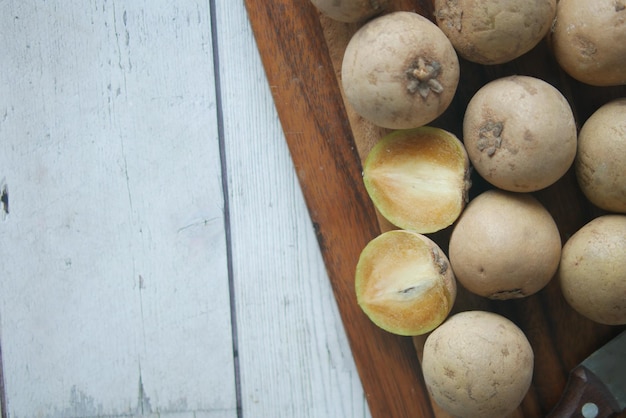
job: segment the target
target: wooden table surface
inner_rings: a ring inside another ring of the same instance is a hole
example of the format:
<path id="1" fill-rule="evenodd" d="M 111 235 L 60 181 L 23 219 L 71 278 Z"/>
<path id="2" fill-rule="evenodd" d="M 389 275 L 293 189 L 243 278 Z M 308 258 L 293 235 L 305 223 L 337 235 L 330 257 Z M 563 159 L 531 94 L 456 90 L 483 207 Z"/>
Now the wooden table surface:
<path id="1" fill-rule="evenodd" d="M 0 2 L 0 38 L 3 42 L 0 69 L 0 191 L 3 203 L 0 208 L 0 406 L 2 418 L 132 416 L 236 418 L 240 417 L 366 417 L 370 415 L 338 311 L 248 21 L 243 0 L 132 0 L 52 1 L 23 0 Z"/>

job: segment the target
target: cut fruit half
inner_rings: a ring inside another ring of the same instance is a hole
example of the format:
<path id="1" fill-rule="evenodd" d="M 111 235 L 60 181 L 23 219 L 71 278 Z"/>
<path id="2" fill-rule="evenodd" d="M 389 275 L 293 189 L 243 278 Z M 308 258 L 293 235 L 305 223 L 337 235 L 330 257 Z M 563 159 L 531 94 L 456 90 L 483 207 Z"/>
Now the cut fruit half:
<path id="1" fill-rule="evenodd" d="M 453 306 L 456 296 L 456 283 L 446 255 L 432 240 L 418 233 L 402 230 L 393 230 L 384 233 L 372 240 L 363 250 L 356 268 L 355 286 L 358 304 L 373 322 L 381 328 L 391 333 L 408 336 L 420 335 L 431 331 L 443 322 Z"/>
<path id="2" fill-rule="evenodd" d="M 442 129 L 431 127 L 421 127 L 413 129 L 394 131 L 381 139 L 372 149 L 365 160 L 363 175 L 366 189 L 375 206 L 382 216 L 397 227 L 421 233 L 432 233 L 448 227 L 458 218 L 466 203 L 470 185 L 468 156 L 462 143 L 455 135 Z"/>

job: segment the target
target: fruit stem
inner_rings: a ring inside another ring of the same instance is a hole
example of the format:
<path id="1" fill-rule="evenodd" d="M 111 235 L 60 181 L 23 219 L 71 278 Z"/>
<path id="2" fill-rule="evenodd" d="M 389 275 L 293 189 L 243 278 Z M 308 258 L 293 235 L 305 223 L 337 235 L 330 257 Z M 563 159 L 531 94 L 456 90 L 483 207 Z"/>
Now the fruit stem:
<path id="1" fill-rule="evenodd" d="M 424 58 L 419 57 L 406 72 L 409 82 L 407 86 L 408 91 L 412 94 L 418 92 L 425 100 L 431 91 L 437 94 L 443 93 L 444 87 L 435 79 L 441 73 L 441 65 L 435 61 L 427 62 Z"/>

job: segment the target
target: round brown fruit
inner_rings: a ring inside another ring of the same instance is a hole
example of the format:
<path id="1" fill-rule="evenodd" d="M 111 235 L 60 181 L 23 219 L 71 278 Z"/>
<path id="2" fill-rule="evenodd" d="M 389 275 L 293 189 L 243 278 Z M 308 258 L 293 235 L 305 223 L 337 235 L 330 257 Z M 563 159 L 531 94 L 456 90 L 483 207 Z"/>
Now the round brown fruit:
<path id="1" fill-rule="evenodd" d="M 532 49 L 543 39 L 550 29 L 556 12 L 556 0 L 529 1 L 525 0 L 502 1 L 498 0 L 435 0 L 435 16 L 438 25 L 451 41 L 459 55 L 470 61 L 486 65 L 505 63 L 519 57 Z"/>
<path id="2" fill-rule="evenodd" d="M 558 2 L 555 22 L 551 34 L 552 48 L 559 65 L 572 77 L 584 83 L 596 86 L 612 86 L 626 84 L 626 0 L 568 0 Z"/>
<path id="3" fill-rule="evenodd" d="M 381 139 L 368 154 L 363 167 L 363 176 L 366 189 L 379 212 L 390 222 L 400 228 L 423 233 L 432 233 L 451 225 L 459 216 L 465 205 L 470 186 L 469 173 L 469 159 L 462 143 L 456 136 L 442 129 L 431 127 L 422 127 L 414 129 L 394 131 Z"/>
<path id="4" fill-rule="evenodd" d="M 426 125 L 442 114 L 447 109 L 455 94 L 459 78 L 459 63 L 455 50 L 446 36 L 433 22 L 414 12 L 400 11 L 382 15 L 367 22 L 352 36 L 345 50 L 341 71 L 341 81 L 347 103 L 352 106 L 355 112 L 375 125 L 391 129 L 407 129 Z"/>
<path id="5" fill-rule="evenodd" d="M 525 297 L 535 293 L 544 287 L 556 273 L 561 255 L 561 242 L 558 227 L 549 213 L 533 195 L 508 192 L 494 189 L 482 193 L 470 202 L 455 225 L 450 238 L 449 247 L 450 262 L 458 282 L 471 292 L 492 299 L 508 299 Z"/>
<path id="6" fill-rule="evenodd" d="M 465 311 L 452 316 L 431 333 L 427 338 L 424 347 L 422 366 L 426 386 L 436 403 L 453 416 L 472 418 L 499 418 L 508 416 L 519 406 L 529 389 L 533 375 L 534 355 L 531 345 L 520 328 L 508 319 L 495 313 L 482 311 Z"/>
<path id="7" fill-rule="evenodd" d="M 626 325 L 626 215 L 611 214 L 598 217 L 586 224 L 567 240 L 563 248 L 561 262 L 558 275 L 563 294 L 568 303 L 580 314 L 598 323 L 609 325 Z"/>
<path id="8" fill-rule="evenodd" d="M 387 0 L 311 0 L 311 3 L 322 13 L 332 19 L 341 22 L 351 23 L 363 21 L 371 17 L 384 12 L 387 6 Z"/>
<path id="9" fill-rule="evenodd" d="M 599 108 L 584 124 L 578 136 L 578 147 L 575 166 L 578 183 L 585 196 L 595 205 L 605 210 L 612 212 L 626 213 L 626 168 L 624 162 L 626 155 L 626 98 L 621 98 L 608 103 Z"/>
<path id="10" fill-rule="evenodd" d="M 486 180 L 497 187 L 505 190 L 517 192 L 530 192 L 548 187 L 564 175 L 571 166 L 575 158 L 577 142 L 577 131 L 573 112 L 566 99 L 555 87 L 540 79 L 527 76 L 509 76 L 489 82 L 477 91 L 468 104 L 463 123 L 463 140 L 471 162 L 478 173 Z"/>
<path id="11" fill-rule="evenodd" d="M 400 230 L 392 230 L 384 233 L 375 238 L 363 249 L 356 268 L 355 285 L 358 304 L 367 315 L 377 326 L 391 333 L 407 336 L 421 335 L 430 331 L 443 322 L 453 306 L 456 296 L 456 283 L 447 258 L 438 245 L 428 238 L 415 232 Z"/>

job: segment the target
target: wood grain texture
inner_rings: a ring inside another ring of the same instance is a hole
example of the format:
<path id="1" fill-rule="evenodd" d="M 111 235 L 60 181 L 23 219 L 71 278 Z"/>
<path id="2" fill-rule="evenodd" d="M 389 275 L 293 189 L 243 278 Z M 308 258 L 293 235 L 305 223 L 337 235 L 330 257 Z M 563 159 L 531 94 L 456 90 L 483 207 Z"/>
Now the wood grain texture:
<path id="1" fill-rule="evenodd" d="M 0 76 L 0 340 L 6 397 L 0 404 L 0 416 L 66 418 L 103 416 L 201 418 L 268 417 L 369 417 L 369 411 L 305 205 L 242 1 L 86 1 L 0 2 L 0 36 L 5 47 Z"/>
<path id="2" fill-rule="evenodd" d="M 10 212 L 0 224 L 0 305 L 3 363 L 8 415 L 23 417 L 60 417 L 175 414 L 180 417 L 236 418 L 236 406 L 220 169 L 212 59 L 210 15 L 207 2 L 188 0 L 180 2 L 150 1 L 125 2 L 39 1 L 1 2 L 0 28 L 4 50 L 0 74 L 0 176 L 8 187 Z"/>
<path id="3" fill-rule="evenodd" d="M 302 418 L 321 418 L 325 417 L 364 418 L 369 416 L 368 408 L 323 263 L 320 251 L 278 117 L 271 92 L 275 87 L 268 84 L 243 3 L 225 0 L 217 2 L 219 66 L 224 128 L 224 139 L 229 195 L 229 212 L 233 266 L 234 296 L 236 311 L 239 367 L 241 378 L 241 407 L 243 417 Z"/>
<path id="4" fill-rule="evenodd" d="M 345 45 L 359 25 L 333 22 L 305 5 L 296 6 L 287 1 L 279 2 L 274 6 L 261 6 L 249 1 L 247 6 L 270 83 L 275 86 L 274 96 L 283 127 L 288 132 L 298 125 L 300 136 L 287 138 L 312 218 L 318 227 L 320 244 L 366 392 L 374 389 L 377 395 L 368 397 L 373 417 L 449 416 L 427 399 L 418 372 L 395 374 L 397 370 L 407 366 L 416 367 L 412 357 L 420 355 L 425 337 L 414 338 L 415 352 L 405 351 L 402 339 L 374 332 L 365 321 L 354 321 L 359 316 L 355 305 L 351 279 L 359 246 L 378 233 L 392 227 L 369 207 L 365 193 L 358 181 L 361 167 L 352 160 L 364 158 L 370 148 L 386 131 L 372 125 L 356 115 L 342 99 L 339 68 Z M 552 409 L 561 395 L 570 369 L 624 328 L 596 324 L 580 316 L 567 305 L 560 291 L 557 280 L 553 281 L 537 294 L 524 299 L 501 302 L 483 299 L 460 288 L 454 312 L 471 309 L 483 309 L 497 312 L 511 319 L 524 330 L 535 352 L 535 372 L 532 386 L 522 404 L 512 416 L 541 417 Z M 462 137 L 462 118 L 467 104 L 475 92 L 487 82 L 506 75 L 523 74 L 542 78 L 557 87 L 570 102 L 579 127 L 594 110 L 611 99 L 626 96 L 626 87 L 596 88 L 575 81 L 558 68 L 546 41 L 525 55 L 507 64 L 486 67 L 461 60 L 461 79 L 455 99 L 447 111 L 432 123 Z M 574 174 L 572 169 L 553 186 L 533 194 L 546 206 L 557 222 L 563 242 L 585 223 L 603 213 L 585 200 L 577 186 Z M 393 10 L 413 10 L 433 20 L 431 1 L 391 1 Z M 320 142 L 320 138 L 344 138 L 360 154 L 354 157 L 335 149 L 327 153 L 328 140 Z M 471 198 L 491 187 L 474 172 Z M 430 236 L 447 251 L 450 228 Z M 359 206 L 360 216 L 345 222 L 350 206 Z M 389 352 L 398 346 L 395 356 L 383 357 L 372 345 Z M 399 387 L 413 387 L 418 396 L 409 396 Z M 347 246 L 340 234 L 351 234 L 353 245 Z M 391 379 L 395 379 L 389 388 L 381 388 Z M 318 190 L 321 186 L 330 191 L 326 195 Z M 325 175 L 310 176 L 311 171 Z M 331 71 L 337 80 L 329 79 Z M 396 405 L 406 400 L 406 405 Z M 395 402 L 394 409 L 388 405 Z"/>
<path id="5" fill-rule="evenodd" d="M 317 234 L 319 243 L 369 404 L 372 416 L 426 416 L 433 415 L 422 383 L 419 366 L 410 339 L 387 334 L 373 325 L 356 305 L 353 284 L 354 268 L 361 250 L 379 231 L 373 208 L 366 196 L 360 175 L 360 164 L 341 98 L 337 93 L 338 85 L 326 48 L 320 22 L 310 2 L 292 2 L 284 0 L 266 3 L 246 2 L 247 8 L 287 142 Z"/>

